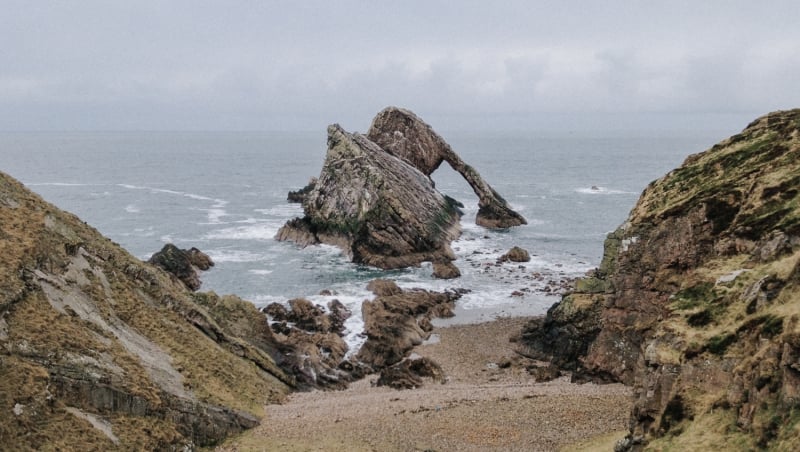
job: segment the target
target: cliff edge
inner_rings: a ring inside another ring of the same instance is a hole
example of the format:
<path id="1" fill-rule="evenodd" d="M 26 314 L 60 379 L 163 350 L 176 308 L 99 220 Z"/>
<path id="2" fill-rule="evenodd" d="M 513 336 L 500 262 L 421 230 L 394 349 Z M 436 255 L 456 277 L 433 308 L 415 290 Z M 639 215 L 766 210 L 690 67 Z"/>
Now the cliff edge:
<path id="1" fill-rule="evenodd" d="M 746 450 L 761 449 L 800 450 L 800 218 L 800 110 L 773 112 L 754 121 L 746 129 L 704 152 L 688 157 L 683 165 L 647 186 L 626 222 L 606 239 L 602 264 L 592 274 L 578 281 L 573 292 L 524 329 L 521 351 L 574 371 L 575 378 L 625 382 L 634 386 L 635 398 L 629 437 L 617 445 L 618 450 L 660 449 L 667 448 Z"/>

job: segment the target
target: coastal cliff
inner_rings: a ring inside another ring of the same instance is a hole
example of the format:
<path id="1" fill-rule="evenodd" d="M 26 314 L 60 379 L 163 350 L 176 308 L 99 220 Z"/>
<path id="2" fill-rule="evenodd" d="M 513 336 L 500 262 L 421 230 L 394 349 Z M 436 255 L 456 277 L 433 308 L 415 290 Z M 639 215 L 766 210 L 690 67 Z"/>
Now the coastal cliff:
<path id="1" fill-rule="evenodd" d="M 635 393 L 628 437 L 617 445 L 618 450 L 697 448 L 798 450 L 800 444 L 800 191 L 800 109 L 772 113 L 753 121 L 746 129 L 704 152 L 688 157 L 683 165 L 648 186 L 622 226 L 607 237 L 602 265 L 577 283 L 574 290 L 549 310 L 545 318 L 532 321 L 523 331 L 520 351 L 528 356 L 549 359 L 555 364 L 572 371 L 577 380 L 619 381 L 632 385 Z"/>
<path id="2" fill-rule="evenodd" d="M 65 449 L 74 450 L 185 449 L 213 445 L 229 435 L 257 425 L 265 403 L 280 401 L 295 384 L 294 377 L 283 371 L 275 361 L 274 340 L 264 318 L 253 305 L 235 297 L 219 297 L 213 294 L 193 294 L 180 280 L 157 267 L 138 260 L 74 216 L 54 207 L 5 174 L 0 173 L 0 413 L 0 444 L 11 445 L 17 450 Z"/>

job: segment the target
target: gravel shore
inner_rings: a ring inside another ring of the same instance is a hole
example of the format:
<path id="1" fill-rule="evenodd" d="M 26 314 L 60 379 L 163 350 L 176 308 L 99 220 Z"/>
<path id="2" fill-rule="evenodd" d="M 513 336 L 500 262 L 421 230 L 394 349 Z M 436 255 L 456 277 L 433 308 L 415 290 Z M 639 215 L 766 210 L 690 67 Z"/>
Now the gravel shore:
<path id="1" fill-rule="evenodd" d="M 433 340 L 415 349 L 416 354 L 431 358 L 440 364 L 448 377 L 447 384 L 429 382 L 420 389 L 398 390 L 372 386 L 377 376 L 370 376 L 341 391 L 317 391 L 292 394 L 284 405 L 267 405 L 263 424 L 217 448 L 222 451 L 271 450 L 294 451 L 542 451 L 557 450 L 589 439 L 619 432 L 618 437 L 624 436 L 630 408 L 630 389 L 621 385 L 571 384 L 566 377 L 538 384 L 515 358 L 511 336 L 519 333 L 526 318 L 503 318 L 484 323 L 435 328 Z"/>

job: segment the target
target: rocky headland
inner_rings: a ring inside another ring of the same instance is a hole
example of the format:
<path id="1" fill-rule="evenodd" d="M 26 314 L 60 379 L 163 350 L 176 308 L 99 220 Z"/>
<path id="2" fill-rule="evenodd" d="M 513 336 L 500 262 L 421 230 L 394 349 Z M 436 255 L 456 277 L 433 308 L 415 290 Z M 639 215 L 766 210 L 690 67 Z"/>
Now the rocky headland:
<path id="1" fill-rule="evenodd" d="M 468 166 L 432 128 L 409 111 L 392 107 L 384 110 L 375 118 L 367 136 L 347 132 L 337 125 L 328 127 L 328 150 L 320 175 L 306 187 L 289 195 L 289 199 L 303 202 L 304 217 L 291 220 L 279 230 L 276 239 L 292 241 L 302 246 L 324 243 L 338 246 L 355 262 L 386 269 L 414 266 L 426 261 L 433 262 L 436 278 L 453 278 L 461 275 L 452 262 L 455 258 L 449 244 L 460 235 L 460 203 L 438 192 L 429 176 L 444 160 L 465 177 L 479 197 L 478 223 L 490 228 L 504 228 L 525 224 L 524 218 L 512 210 L 498 193 L 488 185 L 472 167 Z"/>
<path id="2" fill-rule="evenodd" d="M 629 436 L 617 445 L 617 450 L 663 449 L 800 450 L 800 324 L 800 110 L 773 112 L 754 121 L 741 132 L 699 154 L 688 157 L 683 165 L 647 187 L 625 223 L 607 237 L 601 267 L 577 282 L 575 290 L 550 309 L 545 318 L 534 320 L 523 331 L 521 351 L 532 358 L 547 359 L 561 368 L 573 371 L 575 380 L 620 381 L 635 388 Z"/>

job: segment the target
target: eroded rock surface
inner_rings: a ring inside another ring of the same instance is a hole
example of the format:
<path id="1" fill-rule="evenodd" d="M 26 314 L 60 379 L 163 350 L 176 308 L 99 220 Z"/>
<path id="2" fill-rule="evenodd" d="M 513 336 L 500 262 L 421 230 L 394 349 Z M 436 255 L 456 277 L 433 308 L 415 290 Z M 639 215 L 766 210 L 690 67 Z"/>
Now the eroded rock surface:
<path id="1" fill-rule="evenodd" d="M 468 182 L 479 199 L 479 211 L 476 218 L 476 223 L 487 228 L 505 228 L 527 224 L 523 217 L 509 207 L 507 202 L 486 182 L 474 168 L 466 164 L 447 142 L 426 123 L 411 111 L 395 107 L 387 107 L 374 118 L 367 137 L 387 152 L 408 162 L 429 177 L 442 163 L 446 162 Z"/>
<path id="2" fill-rule="evenodd" d="M 635 398 L 630 435 L 617 450 L 685 448 L 708 443 L 722 449 L 747 449 L 800 450 L 797 413 L 800 403 L 800 206 L 800 110 L 771 113 L 754 121 L 744 131 L 699 154 L 688 157 L 683 165 L 647 187 L 623 226 L 607 237 L 602 265 L 590 275 L 576 282 L 576 290 L 550 309 L 546 318 L 531 323 L 522 334 L 523 353 L 539 358 L 551 356 L 552 362 L 575 372 L 579 378 L 621 381 L 634 386 Z"/>
<path id="3" fill-rule="evenodd" d="M 387 269 L 413 266 L 425 261 L 450 261 L 455 258 L 449 244 L 461 233 L 458 221 L 460 214 L 453 201 L 436 191 L 430 179 L 406 162 L 387 153 L 363 136 L 346 132 L 338 124 L 328 128 L 328 150 L 322 171 L 313 189 L 307 194 L 303 203 L 305 216 L 289 222 L 279 230 L 276 239 L 290 240 L 302 245 L 325 243 L 339 246 L 356 262 Z"/>

